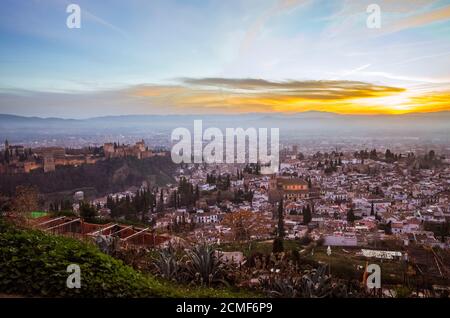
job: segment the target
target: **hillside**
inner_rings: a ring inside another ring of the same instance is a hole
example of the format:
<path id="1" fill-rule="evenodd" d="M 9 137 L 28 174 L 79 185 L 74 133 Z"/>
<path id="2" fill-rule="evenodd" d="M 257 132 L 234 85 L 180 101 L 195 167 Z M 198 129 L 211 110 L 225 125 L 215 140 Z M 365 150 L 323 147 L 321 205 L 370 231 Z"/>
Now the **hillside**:
<path id="1" fill-rule="evenodd" d="M 100 161 L 95 164 L 78 166 L 67 166 L 57 167 L 55 172 L 45 173 L 41 170 L 37 170 L 27 174 L 2 175 L 0 182 L 0 193 L 11 196 L 14 192 L 17 185 L 28 185 L 37 186 L 40 192 L 44 194 L 68 191 L 84 188 L 93 188 L 96 195 L 103 195 L 107 193 L 121 191 L 130 186 L 140 185 L 144 181 L 148 181 L 155 185 L 159 186 L 173 182 L 172 173 L 175 166 L 169 157 L 157 157 L 140 160 L 131 158 L 122 158 Z"/>
<path id="2" fill-rule="evenodd" d="M 152 276 L 141 273 L 126 265 L 121 261 L 102 253 L 93 245 L 68 238 L 50 235 L 40 231 L 18 228 L 0 219 L 0 294 L 45 297 L 86 297 L 111 298 L 122 297 L 126 298 L 139 297 L 248 297 L 248 294 L 217 289 L 194 287 L 179 286 L 169 282 L 157 279 Z M 81 288 L 70 289 L 66 287 L 66 280 L 69 274 L 66 270 L 69 264 L 79 264 L 81 271 Z"/>

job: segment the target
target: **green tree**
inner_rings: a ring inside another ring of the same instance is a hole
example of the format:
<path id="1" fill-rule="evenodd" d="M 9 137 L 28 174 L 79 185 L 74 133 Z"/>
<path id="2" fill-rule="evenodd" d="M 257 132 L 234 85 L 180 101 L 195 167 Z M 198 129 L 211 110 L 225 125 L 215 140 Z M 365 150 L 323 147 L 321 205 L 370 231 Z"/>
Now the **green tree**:
<path id="1" fill-rule="evenodd" d="M 310 205 L 307 205 L 307 207 L 304 207 L 302 211 L 303 217 L 303 223 L 307 225 L 308 224 L 310 223 L 312 219 L 312 215 Z"/>
<path id="2" fill-rule="evenodd" d="M 354 208 L 350 208 L 347 213 L 347 221 L 351 223 L 353 223 L 356 219 L 353 209 Z"/>
<path id="3" fill-rule="evenodd" d="M 284 217 L 283 200 L 279 200 L 281 201 L 278 204 L 278 219 L 277 232 L 277 236 L 274 240 L 273 245 L 273 252 L 275 253 L 279 253 L 284 251 L 284 238 L 285 234 L 284 223 Z"/>
<path id="4" fill-rule="evenodd" d="M 385 230 L 385 234 L 391 235 L 392 233 L 392 223 L 390 220 L 386 225 Z"/>
<path id="5" fill-rule="evenodd" d="M 87 221 L 91 221 L 94 220 L 97 215 L 97 211 L 94 206 L 93 206 L 88 203 L 82 202 L 80 205 L 80 215 L 83 219 Z"/>
<path id="6" fill-rule="evenodd" d="M 164 208 L 164 202 L 163 189 L 160 190 L 160 194 L 159 203 L 157 207 L 158 211 L 159 212 L 163 212 Z"/>

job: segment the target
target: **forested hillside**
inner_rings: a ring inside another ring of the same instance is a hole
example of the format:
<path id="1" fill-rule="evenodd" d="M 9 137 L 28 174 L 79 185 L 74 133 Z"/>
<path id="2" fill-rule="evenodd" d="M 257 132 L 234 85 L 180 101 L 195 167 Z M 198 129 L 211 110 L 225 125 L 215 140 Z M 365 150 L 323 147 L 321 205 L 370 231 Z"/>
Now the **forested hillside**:
<path id="1" fill-rule="evenodd" d="M 157 157 L 140 160 L 131 157 L 127 158 L 119 158 L 101 161 L 91 165 L 86 164 L 78 167 L 70 166 L 57 167 L 56 171 L 45 173 L 41 170 L 37 170 L 27 174 L 2 175 L 0 179 L 0 193 L 9 196 L 13 195 L 17 185 L 22 185 L 36 186 L 40 193 L 44 194 L 67 191 L 83 188 L 93 188 L 99 196 L 111 192 L 122 191 L 127 187 L 140 184 L 146 180 L 158 186 L 173 182 L 172 173 L 175 167 L 170 158 L 171 157 Z"/>

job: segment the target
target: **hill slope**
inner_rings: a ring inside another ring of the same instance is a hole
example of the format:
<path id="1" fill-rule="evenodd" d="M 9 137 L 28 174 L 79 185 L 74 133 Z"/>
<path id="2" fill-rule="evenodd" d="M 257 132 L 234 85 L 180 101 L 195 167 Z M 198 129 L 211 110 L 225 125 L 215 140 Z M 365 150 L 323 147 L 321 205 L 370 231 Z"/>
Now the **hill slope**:
<path id="1" fill-rule="evenodd" d="M 78 167 L 70 166 L 64 166 L 58 167 L 54 172 L 44 173 L 42 169 L 26 174 L 22 174 L 2 175 L 0 182 L 0 193 L 8 195 L 12 195 L 17 185 L 28 185 L 37 186 L 42 194 L 69 191 L 82 188 L 94 188 L 97 196 L 98 195 L 125 190 L 127 187 L 132 186 L 140 185 L 144 180 L 149 181 L 154 185 L 161 186 L 174 181 L 172 176 L 175 166 L 170 157 L 156 157 L 139 160 L 135 158 L 130 157 L 128 158 L 117 158 L 109 160 L 100 161 L 95 164 L 86 164 Z"/>
<path id="2" fill-rule="evenodd" d="M 218 290 L 207 288 L 191 288 L 178 286 L 141 273 L 128 266 L 124 265 L 121 261 L 100 252 L 95 246 L 69 238 L 50 235 L 36 230 L 20 229 L 0 219 L 0 294 L 14 294 L 26 296 L 55 297 L 98 297 L 102 298 L 119 297 L 243 297 L 248 295 L 222 290 Z M 78 264 L 81 269 L 81 289 L 70 289 L 66 287 L 66 280 L 69 275 L 66 271 L 68 264 Z"/>

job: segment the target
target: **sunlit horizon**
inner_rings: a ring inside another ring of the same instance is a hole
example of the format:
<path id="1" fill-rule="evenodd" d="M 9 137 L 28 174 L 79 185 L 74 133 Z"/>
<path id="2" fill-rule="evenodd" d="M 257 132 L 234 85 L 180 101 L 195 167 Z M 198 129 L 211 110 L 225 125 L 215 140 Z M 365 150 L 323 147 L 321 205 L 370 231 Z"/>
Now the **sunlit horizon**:
<path id="1" fill-rule="evenodd" d="M 381 23 L 379 28 L 369 28 L 366 23 L 368 15 L 367 8 L 373 1 L 278 0 L 188 1 L 141 1 L 105 3 L 101 1 L 76 1 L 81 9 L 81 29 L 69 29 L 66 25 L 68 1 L 52 0 L 42 2 L 6 0 L 2 5 L 0 24 L 1 51 L 0 56 L 0 113 L 28 116 L 74 118 L 135 114 L 198 114 L 291 113 L 310 111 L 322 111 L 343 114 L 391 114 L 424 113 L 450 110 L 450 44 L 448 37 L 450 26 L 450 0 L 379 1 Z"/>

